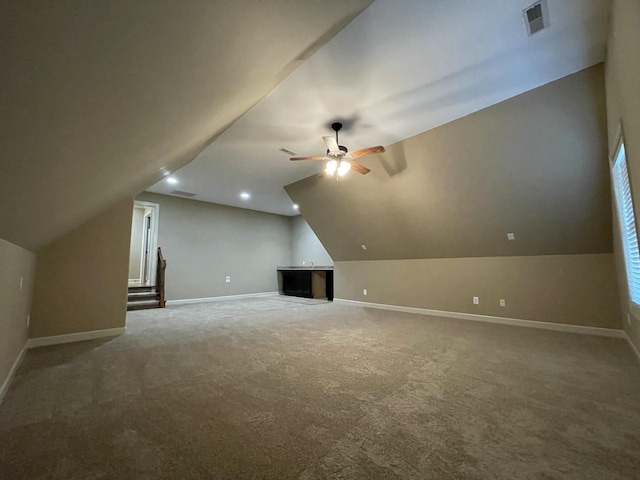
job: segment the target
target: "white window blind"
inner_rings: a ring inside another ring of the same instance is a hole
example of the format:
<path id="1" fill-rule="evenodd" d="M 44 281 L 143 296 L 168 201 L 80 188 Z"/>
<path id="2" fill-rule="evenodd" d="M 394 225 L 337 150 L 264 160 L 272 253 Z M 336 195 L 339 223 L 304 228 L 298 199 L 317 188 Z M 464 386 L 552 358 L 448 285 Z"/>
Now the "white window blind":
<path id="1" fill-rule="evenodd" d="M 612 169 L 619 221 L 630 297 L 633 302 L 640 305 L 640 259 L 634 210 L 626 159 L 624 144 L 621 143 L 617 153 L 615 159 Z"/>

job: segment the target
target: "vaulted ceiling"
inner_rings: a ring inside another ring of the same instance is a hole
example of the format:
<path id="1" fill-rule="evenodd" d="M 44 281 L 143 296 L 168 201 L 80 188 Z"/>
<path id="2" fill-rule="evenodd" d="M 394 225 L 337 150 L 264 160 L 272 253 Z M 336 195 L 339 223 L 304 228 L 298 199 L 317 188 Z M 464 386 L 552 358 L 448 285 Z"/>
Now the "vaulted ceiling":
<path id="1" fill-rule="evenodd" d="M 345 127 L 340 134 L 341 143 L 353 150 L 380 144 L 387 146 L 467 115 L 595 64 L 604 60 L 608 26 L 609 0 L 549 0 L 549 27 L 531 36 L 528 35 L 523 12 L 535 0 L 402 0 L 377 0 L 201 153 L 195 160 L 176 174 L 178 186 L 160 182 L 149 189 L 154 192 L 168 194 L 175 190 L 196 194 L 195 199 L 288 215 L 297 214 L 282 187 L 319 171 L 323 165 L 318 162 L 290 162 L 284 148 L 303 156 L 324 154 L 325 148 L 321 136 L 333 134 L 329 126 L 333 120 L 344 119 Z M 244 190 L 252 195 L 247 201 L 238 195 Z M 366 166 L 376 165 L 370 157 L 362 160 Z"/>
<path id="2" fill-rule="evenodd" d="M 390 145 L 595 64 L 604 60 L 609 1 L 605 0 L 548 0 L 551 27 L 530 37 L 526 34 L 523 12 L 531 0 L 376 1 L 370 6 L 370 0 L 187 2 L 163 2 L 116 0 L 108 2 L 15 2 L 5 5 L 0 20 L 0 61 L 4 72 L 0 79 L 0 177 L 6 180 L 0 192 L 0 237 L 35 251 L 117 201 L 145 189 L 165 194 L 175 189 L 196 193 L 196 199 L 290 215 L 296 213 L 283 187 L 319 171 L 314 162 L 293 164 L 280 149 L 286 148 L 302 155 L 317 155 L 325 149 L 320 137 L 329 133 L 328 124 L 339 118 L 347 125 L 340 139 L 352 149 L 373 145 Z M 170 171 L 181 183 L 171 187 L 161 180 Z M 237 196 L 244 189 L 254 195 L 248 203 Z"/>
<path id="3" fill-rule="evenodd" d="M 3 3 L 0 19 L 0 173 L 3 184 L 0 193 L 0 238 L 36 251 L 125 196 L 132 196 L 159 180 L 166 171 L 173 171 L 185 165 L 307 58 L 370 4 L 370 0 L 276 1 L 137 1 L 125 0 L 66 2 L 23 1 Z"/>

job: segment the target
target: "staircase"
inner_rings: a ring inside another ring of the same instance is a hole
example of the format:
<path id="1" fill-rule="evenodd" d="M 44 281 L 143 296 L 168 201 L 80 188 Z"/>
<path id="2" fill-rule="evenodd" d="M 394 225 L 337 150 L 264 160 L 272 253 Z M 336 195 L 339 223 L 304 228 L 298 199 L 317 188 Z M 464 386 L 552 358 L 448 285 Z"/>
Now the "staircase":
<path id="1" fill-rule="evenodd" d="M 155 286 L 137 286 L 128 288 L 127 310 L 135 310 L 157 308 L 161 308 L 160 303 L 160 293 L 157 291 Z"/>
<path id="2" fill-rule="evenodd" d="M 164 292 L 165 279 L 166 261 L 162 254 L 161 248 L 158 248 L 158 257 L 156 277 L 156 285 L 150 286 L 134 286 L 128 288 L 127 307 L 127 311 L 136 310 L 158 308 L 165 308 L 165 290 Z"/>

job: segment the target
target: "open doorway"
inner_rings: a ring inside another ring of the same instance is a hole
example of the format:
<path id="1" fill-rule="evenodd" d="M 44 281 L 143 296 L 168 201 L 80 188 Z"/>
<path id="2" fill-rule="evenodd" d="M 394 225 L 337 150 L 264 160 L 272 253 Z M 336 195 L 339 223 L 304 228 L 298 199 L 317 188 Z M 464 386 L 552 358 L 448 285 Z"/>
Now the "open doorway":
<path id="1" fill-rule="evenodd" d="M 155 285 L 156 278 L 157 254 L 156 256 L 157 244 L 159 209 L 159 205 L 153 203 L 138 201 L 134 201 L 131 236 L 128 283 L 129 281 L 129 286 L 150 286 Z"/>

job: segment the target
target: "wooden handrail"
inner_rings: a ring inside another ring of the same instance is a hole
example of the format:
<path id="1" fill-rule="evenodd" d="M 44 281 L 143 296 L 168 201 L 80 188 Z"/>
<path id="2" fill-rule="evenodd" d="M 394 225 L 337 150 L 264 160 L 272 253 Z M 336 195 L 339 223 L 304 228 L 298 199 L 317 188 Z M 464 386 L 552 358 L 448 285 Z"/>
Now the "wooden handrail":
<path id="1" fill-rule="evenodd" d="M 160 308 L 165 308 L 166 301 L 165 300 L 165 272 L 167 263 L 163 256 L 160 246 L 157 250 L 158 259 L 157 266 L 156 285 L 156 289 L 159 294 L 159 304 Z"/>

